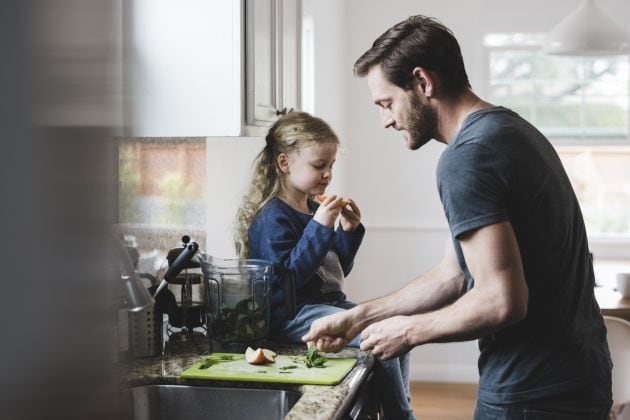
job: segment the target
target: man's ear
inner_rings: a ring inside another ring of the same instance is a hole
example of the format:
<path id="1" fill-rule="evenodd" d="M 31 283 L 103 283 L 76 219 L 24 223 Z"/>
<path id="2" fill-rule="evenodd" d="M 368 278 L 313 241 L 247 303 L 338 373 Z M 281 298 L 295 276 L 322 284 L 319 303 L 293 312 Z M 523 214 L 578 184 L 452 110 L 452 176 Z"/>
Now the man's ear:
<path id="1" fill-rule="evenodd" d="M 288 174 L 289 174 L 289 162 L 288 155 L 285 153 L 280 153 L 277 158 L 277 162 L 278 166 L 283 173 Z"/>
<path id="2" fill-rule="evenodd" d="M 412 72 L 413 72 L 414 83 L 414 87 L 420 93 L 427 97 L 431 97 L 435 95 L 436 81 L 435 76 L 425 69 L 421 67 L 415 67 Z"/>

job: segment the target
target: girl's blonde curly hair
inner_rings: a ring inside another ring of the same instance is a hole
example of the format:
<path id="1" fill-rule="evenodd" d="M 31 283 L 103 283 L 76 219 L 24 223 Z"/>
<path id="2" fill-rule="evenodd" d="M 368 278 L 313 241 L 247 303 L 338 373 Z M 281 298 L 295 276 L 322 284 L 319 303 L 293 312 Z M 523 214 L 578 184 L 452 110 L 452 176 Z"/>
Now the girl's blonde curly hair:
<path id="1" fill-rule="evenodd" d="M 270 128 L 266 137 L 266 145 L 254 160 L 251 180 L 248 192 L 243 198 L 237 213 L 235 235 L 235 245 L 237 254 L 241 258 L 247 258 L 249 253 L 248 234 L 249 227 L 256 216 L 265 204 L 275 197 L 282 196 L 285 188 L 284 177 L 278 165 L 278 156 L 283 153 L 287 155 L 316 143 L 327 144 L 325 143 L 339 144 L 339 140 L 334 132 L 326 122 L 305 112 L 291 112 L 276 121 Z"/>

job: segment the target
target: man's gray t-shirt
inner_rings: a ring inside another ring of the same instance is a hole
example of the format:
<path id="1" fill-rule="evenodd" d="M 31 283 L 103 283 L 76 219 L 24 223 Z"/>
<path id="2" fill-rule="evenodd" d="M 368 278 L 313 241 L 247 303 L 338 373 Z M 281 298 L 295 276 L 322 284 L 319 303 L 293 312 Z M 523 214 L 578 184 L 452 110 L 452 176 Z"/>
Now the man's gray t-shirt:
<path id="1" fill-rule="evenodd" d="M 468 283 L 468 289 L 474 287 L 474 280 L 468 271 L 459 241 L 463 234 L 482 227 L 509 220 L 517 238 L 529 293 L 528 311 L 525 319 L 478 340 L 481 353 L 478 361 L 480 376 L 478 399 L 491 403 L 513 403 L 548 397 L 588 386 L 600 387 L 604 393 L 593 397 L 595 403 L 607 403 L 610 399 L 610 385 L 611 365 L 603 320 L 594 297 L 594 278 L 584 223 L 576 197 L 556 152 L 545 137 L 531 125 L 515 113 L 501 106 L 472 113 L 466 118 L 459 132 L 443 153 L 437 168 L 437 180 L 439 192 L 452 235 L 459 263 Z"/>

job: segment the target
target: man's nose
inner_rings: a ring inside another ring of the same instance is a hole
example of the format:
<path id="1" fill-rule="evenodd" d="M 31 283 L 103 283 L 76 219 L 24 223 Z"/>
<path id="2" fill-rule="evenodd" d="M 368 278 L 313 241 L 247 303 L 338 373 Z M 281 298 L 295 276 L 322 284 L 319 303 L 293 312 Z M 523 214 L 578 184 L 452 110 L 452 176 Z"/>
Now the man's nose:
<path id="1" fill-rule="evenodd" d="M 395 121 L 391 114 L 385 110 L 381 110 L 381 117 L 382 123 L 385 129 L 389 128 L 395 124 Z"/>
<path id="2" fill-rule="evenodd" d="M 385 129 L 386 129 L 395 125 L 395 121 L 390 115 L 383 120 L 383 125 Z"/>

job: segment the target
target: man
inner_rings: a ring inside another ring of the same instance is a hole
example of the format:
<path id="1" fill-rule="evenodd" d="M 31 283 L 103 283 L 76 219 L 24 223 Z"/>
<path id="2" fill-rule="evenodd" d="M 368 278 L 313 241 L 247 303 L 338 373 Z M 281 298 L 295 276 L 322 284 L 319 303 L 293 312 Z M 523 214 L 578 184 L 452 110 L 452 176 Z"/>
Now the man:
<path id="1" fill-rule="evenodd" d="M 391 127 L 401 132 L 409 149 L 416 150 L 433 138 L 447 145 L 437 167 L 438 189 L 451 232 L 441 263 L 394 293 L 362 304 L 346 312 L 316 320 L 303 340 L 323 351 L 338 351 L 356 335 L 362 334 L 362 350 L 370 350 L 379 358 L 390 359 L 421 344 L 479 339 L 480 354 L 479 364 L 480 379 L 475 419 L 521 419 L 533 414 L 538 418 L 605 419 L 611 404 L 611 364 L 603 321 L 593 293 L 594 279 L 583 218 L 568 178 L 555 151 L 544 136 L 512 111 L 486 103 L 471 91 L 458 43 L 449 29 L 431 17 L 413 16 L 387 30 L 355 64 L 355 74 L 366 78 L 373 101 L 379 108 L 385 129 Z"/>

